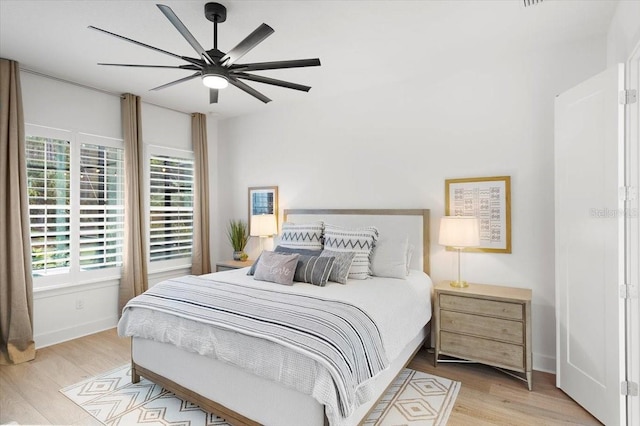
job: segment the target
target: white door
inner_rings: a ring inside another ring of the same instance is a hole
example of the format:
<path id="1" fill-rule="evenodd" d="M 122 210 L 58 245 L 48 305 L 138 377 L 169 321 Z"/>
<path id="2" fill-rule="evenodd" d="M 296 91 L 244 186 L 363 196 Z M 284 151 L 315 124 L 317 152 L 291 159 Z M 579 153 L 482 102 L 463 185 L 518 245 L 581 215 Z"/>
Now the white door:
<path id="1" fill-rule="evenodd" d="M 557 386 L 606 425 L 624 425 L 626 421 L 626 402 L 620 391 L 625 369 L 624 304 L 619 288 L 624 278 L 624 203 L 620 195 L 620 187 L 624 186 L 624 106 L 619 103 L 619 92 L 624 86 L 624 66 L 620 65 L 605 71 L 558 96 L 555 103 L 555 210 L 557 361 Z"/>

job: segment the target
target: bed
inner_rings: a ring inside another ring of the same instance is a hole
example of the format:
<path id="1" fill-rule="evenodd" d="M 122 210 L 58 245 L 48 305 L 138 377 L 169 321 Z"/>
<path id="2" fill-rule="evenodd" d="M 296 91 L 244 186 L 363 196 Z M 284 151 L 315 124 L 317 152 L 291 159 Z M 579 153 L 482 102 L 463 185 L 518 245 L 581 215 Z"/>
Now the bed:
<path id="1" fill-rule="evenodd" d="M 168 318 L 169 313 L 146 313 L 138 323 L 167 323 L 161 336 L 155 331 L 134 332 L 120 322 L 119 333 L 132 336 L 132 379 L 135 383 L 142 376 L 236 425 L 326 425 L 339 426 L 360 424 L 395 377 L 427 340 L 430 328 L 431 308 L 431 282 L 428 276 L 429 268 L 429 210 L 413 209 L 335 210 L 296 209 L 284 211 L 284 221 L 302 223 L 322 221 L 344 227 L 375 226 L 379 231 L 381 241 L 392 236 L 406 236 L 413 249 L 409 273 L 405 281 L 376 277 L 366 280 L 349 280 L 346 285 L 329 283 L 324 288 L 300 283 L 285 290 L 280 285 L 258 281 L 247 275 L 247 268 L 188 278 L 192 280 L 211 280 L 221 284 L 242 287 L 257 287 L 258 292 L 273 289 L 274 300 L 279 299 L 276 292 L 299 293 L 305 297 L 319 297 L 357 304 L 374 319 L 379 326 L 382 343 L 389 355 L 386 364 L 362 385 L 358 386 L 351 411 L 344 411 L 345 397 L 331 385 L 333 371 L 316 359 L 273 341 L 261 339 L 232 330 L 210 330 L 194 325 L 187 319 Z M 198 344 L 182 343 L 188 333 L 200 340 Z M 136 330 L 147 330 L 151 328 L 136 324 Z M 342 400 L 342 406 L 333 399 Z"/>

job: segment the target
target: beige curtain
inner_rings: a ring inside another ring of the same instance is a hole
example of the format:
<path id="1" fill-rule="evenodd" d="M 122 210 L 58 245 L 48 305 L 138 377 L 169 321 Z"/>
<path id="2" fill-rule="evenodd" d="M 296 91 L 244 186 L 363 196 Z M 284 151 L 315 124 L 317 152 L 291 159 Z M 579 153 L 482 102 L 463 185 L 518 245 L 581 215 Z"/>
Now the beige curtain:
<path id="1" fill-rule="evenodd" d="M 205 274 L 211 272 L 209 237 L 210 230 L 209 219 L 209 184 L 207 139 L 206 122 L 206 116 L 200 113 L 192 114 L 192 142 L 195 160 L 194 167 L 194 210 L 192 262 L 192 274 L 197 275 Z"/>
<path id="2" fill-rule="evenodd" d="M 148 289 L 147 265 L 146 260 L 146 241 L 144 211 L 144 193 L 142 185 L 144 170 L 144 163 L 141 118 L 141 104 L 140 97 L 130 94 L 124 94 L 121 102 L 123 131 L 125 150 L 125 213 L 123 259 L 123 271 L 119 291 L 119 313 L 129 300 Z"/>
<path id="3" fill-rule="evenodd" d="M 31 259 L 29 212 L 28 207 L 24 121 L 19 76 L 19 63 L 0 58 L 0 219 L 0 288 L 0 364 L 16 364 L 33 360 L 36 354 L 33 336 L 33 293 Z"/>

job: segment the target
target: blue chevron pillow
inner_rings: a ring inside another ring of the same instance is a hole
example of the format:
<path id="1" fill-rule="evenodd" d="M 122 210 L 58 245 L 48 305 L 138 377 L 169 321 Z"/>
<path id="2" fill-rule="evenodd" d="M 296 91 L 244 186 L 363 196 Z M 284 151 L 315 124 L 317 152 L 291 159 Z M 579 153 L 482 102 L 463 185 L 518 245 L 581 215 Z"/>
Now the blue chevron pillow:
<path id="1" fill-rule="evenodd" d="M 282 226 L 282 231 L 280 237 L 279 246 L 294 249 L 322 250 L 323 246 L 322 242 L 323 228 L 323 222 L 304 223 L 300 224 L 285 222 Z"/>
<path id="2" fill-rule="evenodd" d="M 371 275 L 371 254 L 376 242 L 378 238 L 378 232 L 377 228 L 372 226 L 359 228 L 345 228 L 329 224 L 325 224 L 324 229 L 324 248 L 330 250 L 340 252 L 355 252 L 355 256 L 348 275 L 348 279 L 365 279 Z"/>

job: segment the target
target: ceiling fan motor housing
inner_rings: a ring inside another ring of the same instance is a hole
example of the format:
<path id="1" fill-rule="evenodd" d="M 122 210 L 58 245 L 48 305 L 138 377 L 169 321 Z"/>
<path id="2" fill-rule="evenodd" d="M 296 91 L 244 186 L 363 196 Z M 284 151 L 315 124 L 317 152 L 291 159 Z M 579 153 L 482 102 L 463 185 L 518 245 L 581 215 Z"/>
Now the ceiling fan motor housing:
<path id="1" fill-rule="evenodd" d="M 211 2 L 205 4 L 204 8 L 205 16 L 209 21 L 216 23 L 221 23 L 226 21 L 226 17 L 227 13 L 226 7 L 219 3 Z"/>
<path id="2" fill-rule="evenodd" d="M 192 58 L 180 55 L 92 26 L 90 28 L 138 45 L 188 62 L 188 64 L 180 65 L 115 64 L 107 63 L 102 63 L 98 65 L 151 68 L 172 68 L 193 71 L 191 75 L 156 87 L 150 90 L 160 90 L 201 77 L 205 86 L 209 87 L 210 103 L 218 103 L 218 89 L 226 88 L 229 83 L 262 102 L 267 103 L 272 100 L 240 80 L 248 80 L 280 87 L 308 92 L 312 87 L 246 72 L 251 71 L 321 66 L 319 58 L 236 64 L 236 62 L 274 32 L 273 28 L 263 23 L 234 47 L 225 53 L 217 49 L 217 24 L 225 22 L 227 14 L 227 8 L 219 3 L 211 2 L 205 4 L 204 9 L 205 17 L 214 24 L 213 41 L 213 49 L 205 50 L 189 30 L 168 5 L 155 4 L 175 28 L 198 54 L 200 58 Z"/>

